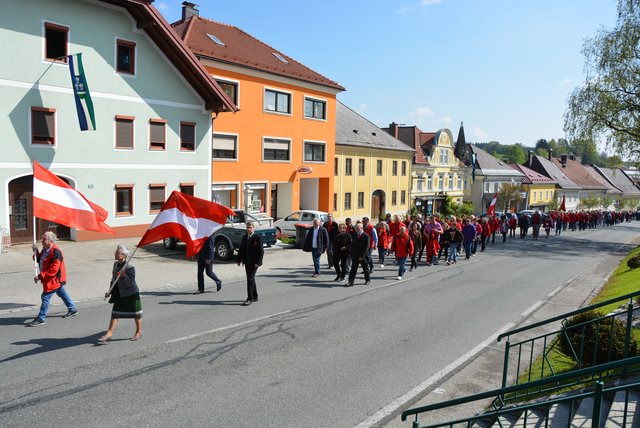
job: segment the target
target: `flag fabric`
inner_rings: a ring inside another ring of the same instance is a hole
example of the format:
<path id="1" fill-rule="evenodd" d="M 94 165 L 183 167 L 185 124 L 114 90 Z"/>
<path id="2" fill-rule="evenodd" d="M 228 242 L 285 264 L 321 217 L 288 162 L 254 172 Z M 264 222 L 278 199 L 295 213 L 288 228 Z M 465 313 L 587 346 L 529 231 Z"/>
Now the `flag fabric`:
<path id="1" fill-rule="evenodd" d="M 33 187 L 33 208 L 34 216 L 39 218 L 82 230 L 88 230 L 105 233 L 116 234 L 104 221 L 108 215 L 107 211 L 98 205 L 91 202 L 61 179 L 34 160 L 33 165 L 34 176 Z"/>
<path id="2" fill-rule="evenodd" d="M 563 195 L 562 201 L 560 206 L 560 210 L 562 211 L 566 211 L 565 200 L 565 196 Z"/>
<path id="3" fill-rule="evenodd" d="M 228 216 L 236 214 L 231 209 L 213 202 L 184 194 L 178 191 L 173 191 L 162 207 L 160 211 L 147 231 L 136 246 L 140 247 L 165 238 L 176 237 L 187 244 L 187 257 L 197 254 L 211 234 L 225 225 Z"/>
<path id="4" fill-rule="evenodd" d="M 94 110 L 82 63 L 82 53 L 68 56 L 68 61 L 74 93 L 76 108 L 81 131 L 96 130 Z"/>
<path id="5" fill-rule="evenodd" d="M 475 182 L 475 175 L 476 169 L 477 157 L 475 153 L 473 153 L 472 156 L 472 183 Z"/>
<path id="6" fill-rule="evenodd" d="M 498 197 L 498 193 L 495 193 L 495 194 L 491 202 L 487 212 L 488 216 L 494 215 L 495 213 L 495 206 L 497 202 Z"/>

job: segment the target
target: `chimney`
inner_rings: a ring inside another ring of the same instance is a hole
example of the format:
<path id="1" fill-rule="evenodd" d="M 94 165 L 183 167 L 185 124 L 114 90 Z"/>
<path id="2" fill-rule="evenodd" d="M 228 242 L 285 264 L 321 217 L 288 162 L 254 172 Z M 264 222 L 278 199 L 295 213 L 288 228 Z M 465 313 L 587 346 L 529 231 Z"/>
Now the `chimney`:
<path id="1" fill-rule="evenodd" d="M 528 152 L 527 166 L 530 168 L 531 168 L 532 164 L 533 153 L 530 149 Z"/>
<path id="2" fill-rule="evenodd" d="M 548 151 L 548 160 L 551 161 L 553 153 L 553 149 L 549 148 Z"/>
<path id="3" fill-rule="evenodd" d="M 564 168 L 566 168 L 567 164 L 567 154 L 561 154 L 561 163 Z"/>
<path id="4" fill-rule="evenodd" d="M 192 17 L 198 17 L 199 15 L 198 6 L 199 5 L 185 1 L 182 4 L 182 21 L 186 21 Z"/>
<path id="5" fill-rule="evenodd" d="M 389 126 L 389 134 L 395 138 L 398 139 L 398 124 L 394 122 L 392 122 Z"/>

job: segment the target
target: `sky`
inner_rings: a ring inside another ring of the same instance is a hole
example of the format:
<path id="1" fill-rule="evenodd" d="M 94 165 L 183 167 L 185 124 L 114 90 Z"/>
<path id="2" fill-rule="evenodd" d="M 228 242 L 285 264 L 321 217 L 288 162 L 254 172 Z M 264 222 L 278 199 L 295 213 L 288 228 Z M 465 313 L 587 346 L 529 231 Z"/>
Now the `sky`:
<path id="1" fill-rule="evenodd" d="M 340 101 L 380 127 L 387 127 L 391 122 L 418 127 L 425 133 L 448 127 L 456 138 L 462 121 L 467 142 L 497 142 L 533 146 L 540 139 L 564 138 L 563 117 L 571 91 L 584 82 L 584 58 L 582 50 L 587 38 L 592 37 L 601 29 L 612 28 L 616 21 L 616 0 L 324 0 L 320 2 L 305 0 L 199 0 L 190 0 L 198 5 L 201 16 L 235 26 L 346 88 L 338 97 Z M 181 0 L 156 0 L 154 4 L 170 23 L 181 19 Z"/>

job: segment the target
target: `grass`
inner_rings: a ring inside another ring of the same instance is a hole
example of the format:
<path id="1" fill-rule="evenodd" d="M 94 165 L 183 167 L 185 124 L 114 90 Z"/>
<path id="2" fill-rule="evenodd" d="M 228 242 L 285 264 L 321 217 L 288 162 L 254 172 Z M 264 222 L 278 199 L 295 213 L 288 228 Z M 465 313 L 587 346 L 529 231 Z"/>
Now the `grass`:
<path id="1" fill-rule="evenodd" d="M 640 246 L 630 252 L 620 264 L 600 291 L 590 302 L 591 305 L 638 291 L 638 284 L 640 284 L 640 268 L 636 269 L 630 269 L 627 265 L 627 261 L 632 257 L 640 255 Z M 558 374 L 570 371 L 576 367 L 576 362 L 571 358 L 562 353 L 555 344 L 557 339 L 547 348 L 547 359 L 545 360 L 542 355 L 536 358 L 529 369 L 519 376 L 516 384 L 524 383 L 536 380 L 542 378 L 541 374 L 544 373 L 544 377 L 550 376 L 553 373 Z M 619 302 L 597 309 L 605 313 L 609 313 L 623 305 L 627 305 L 623 302 Z M 634 340 L 640 341 L 640 329 L 634 328 L 632 332 Z"/>

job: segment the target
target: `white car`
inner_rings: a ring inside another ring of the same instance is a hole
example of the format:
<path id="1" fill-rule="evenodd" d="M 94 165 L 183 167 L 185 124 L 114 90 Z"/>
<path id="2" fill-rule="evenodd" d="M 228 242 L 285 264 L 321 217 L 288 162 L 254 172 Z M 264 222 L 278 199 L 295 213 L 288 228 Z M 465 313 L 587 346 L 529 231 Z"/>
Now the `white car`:
<path id="1" fill-rule="evenodd" d="M 294 212 L 283 218 L 275 221 L 273 225 L 277 229 L 276 236 L 279 237 L 283 235 L 292 236 L 296 237 L 296 231 L 295 224 L 303 224 L 312 225 L 314 219 L 319 218 L 322 224 L 328 220 L 328 213 L 319 211 L 307 210 L 302 210 Z"/>

